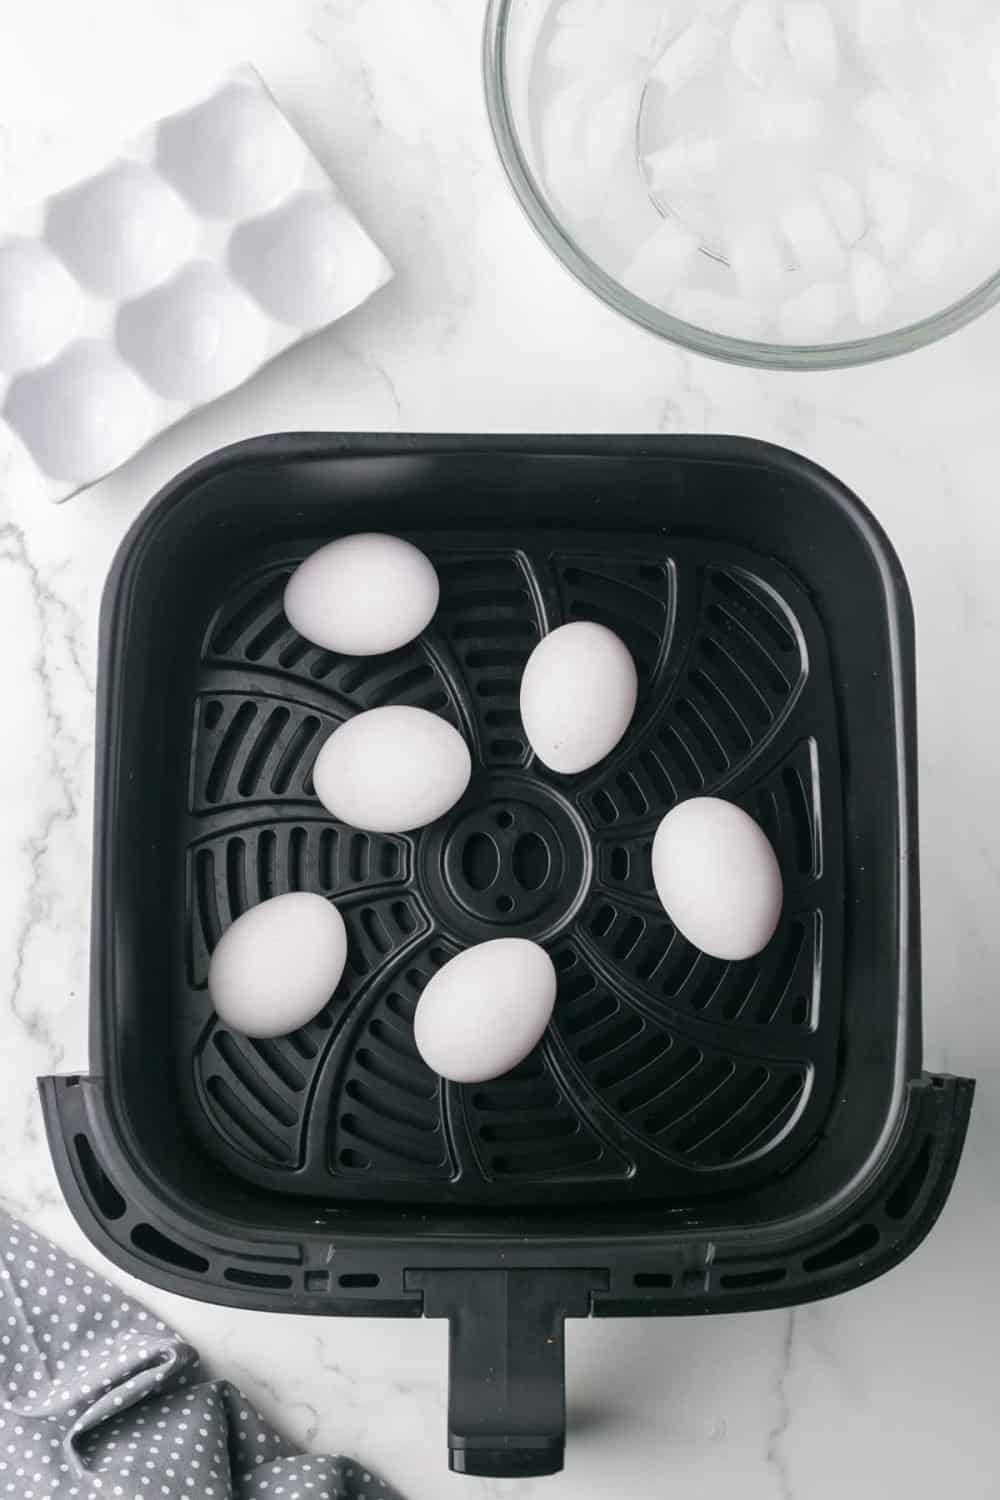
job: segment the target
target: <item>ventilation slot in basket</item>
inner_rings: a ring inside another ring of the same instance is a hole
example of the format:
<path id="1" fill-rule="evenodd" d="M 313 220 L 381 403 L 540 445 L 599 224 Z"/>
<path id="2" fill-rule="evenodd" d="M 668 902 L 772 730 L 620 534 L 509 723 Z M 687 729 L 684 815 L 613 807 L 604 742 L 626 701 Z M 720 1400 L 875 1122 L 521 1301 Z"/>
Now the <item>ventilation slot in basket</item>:
<path id="1" fill-rule="evenodd" d="M 284 569 L 271 575 L 261 584 L 259 578 L 243 588 L 227 606 L 219 612 L 209 634 L 209 653 L 224 657 L 230 654 L 241 640 L 256 638 L 264 626 L 279 618 L 284 620 L 282 601 L 289 572 Z"/>
<path id="2" fill-rule="evenodd" d="M 825 1250 L 805 1259 L 803 1263 L 803 1270 L 809 1275 L 833 1269 L 859 1259 L 875 1248 L 881 1238 L 878 1230 L 872 1223 L 860 1226 Z"/>
<path id="3" fill-rule="evenodd" d="M 751 1290 L 781 1283 L 787 1278 L 787 1267 L 771 1267 L 752 1271 L 723 1273 L 719 1280 L 722 1288 L 728 1290 Z"/>
<path id="4" fill-rule="evenodd" d="M 885 1212 L 889 1218 L 897 1221 L 904 1219 L 910 1214 L 919 1198 L 929 1173 L 933 1155 L 934 1143 L 933 1137 L 927 1137 L 923 1142 L 916 1156 L 899 1183 L 885 1201 Z"/>
<path id="5" fill-rule="evenodd" d="M 470 1125 L 475 1128 L 489 1172 L 493 1177 L 507 1180 L 556 1171 L 563 1175 L 585 1173 L 603 1159 L 616 1176 L 627 1174 L 628 1164 L 598 1138 L 567 1100 L 544 1059 L 535 1053 L 510 1074 L 467 1096 L 466 1107 Z"/>
<path id="6" fill-rule="evenodd" d="M 426 977 L 421 969 L 414 968 L 397 977 L 395 986 L 379 997 L 363 1029 L 355 1035 L 337 1098 L 331 1160 L 351 1171 L 365 1171 L 374 1166 L 390 1178 L 446 1180 L 453 1171 L 442 1118 L 441 1084 L 419 1056 L 413 1039 L 412 1016 Z"/>
<path id="7" fill-rule="evenodd" d="M 97 1159 L 86 1135 L 79 1133 L 74 1136 L 74 1143 L 80 1168 L 95 1205 L 105 1219 L 112 1221 L 122 1218 L 126 1210 L 126 1201 L 104 1171 Z"/>
<path id="8" fill-rule="evenodd" d="M 527 660 L 538 640 L 540 629 L 534 598 L 519 557 L 470 555 L 450 558 L 438 567 L 442 591 L 436 626 L 449 643 L 460 670 L 462 695 L 477 724 L 482 760 L 488 766 L 523 765 L 528 757 L 528 748 L 522 734 L 519 706 L 520 683 Z"/>
<path id="9" fill-rule="evenodd" d="M 195 859 L 195 897 L 202 944 L 207 953 L 213 952 L 222 932 L 222 919 L 219 911 L 216 878 L 215 854 L 211 848 L 198 849 Z"/>
<path id="10" fill-rule="evenodd" d="M 292 1285 L 292 1278 L 285 1274 L 257 1272 L 235 1267 L 227 1267 L 224 1273 L 225 1279 L 230 1282 L 252 1288 L 278 1290 L 290 1289 Z"/>
<path id="11" fill-rule="evenodd" d="M 286 1101 L 260 1073 L 258 1062 L 264 1060 L 252 1041 L 238 1042 L 230 1032 L 218 1030 L 213 1033 L 213 1045 L 225 1064 L 230 1075 L 254 1101 L 260 1110 L 267 1114 L 278 1124 L 286 1128 L 294 1126 L 297 1116 L 297 1109 L 290 1101 Z M 256 1052 L 256 1057 L 248 1056 L 243 1050 L 244 1046 Z"/>
<path id="12" fill-rule="evenodd" d="M 309 753 L 322 727 L 321 719 L 312 715 L 307 715 L 301 720 L 284 747 L 271 777 L 271 793 L 276 796 L 284 796 L 302 769 L 304 760 Z"/>
<path id="13" fill-rule="evenodd" d="M 213 1073 L 205 1083 L 206 1093 L 213 1107 L 210 1113 L 216 1125 L 244 1152 L 269 1164 L 288 1165 L 293 1159 L 293 1153 L 289 1144 L 260 1121 L 256 1108 L 243 1100 L 225 1078 Z"/>
<path id="14" fill-rule="evenodd" d="M 250 905 L 247 888 L 246 847 L 244 840 L 236 835 L 227 842 L 225 855 L 226 871 L 226 886 L 230 921 L 234 921 L 247 910 Z"/>
<path id="15" fill-rule="evenodd" d="M 636 565 L 624 562 L 611 567 L 597 559 L 592 562 L 565 564 L 560 568 L 560 580 L 565 601 L 565 612 L 568 619 L 593 621 L 614 631 L 627 645 L 643 678 L 648 680 L 657 665 L 665 636 L 668 613 L 668 589 L 665 574 L 653 582 L 642 578 Z"/>
<path id="16" fill-rule="evenodd" d="M 148 1223 L 138 1223 L 131 1230 L 131 1242 L 143 1253 L 177 1268 L 200 1274 L 207 1273 L 210 1262 L 203 1256 L 179 1244 Z"/>
<path id="17" fill-rule="evenodd" d="M 209 768 L 205 784 L 205 799 L 209 805 L 219 804 L 226 799 L 231 774 L 243 749 L 244 743 L 257 716 L 258 710 L 254 703 L 244 702 L 238 706 L 221 738 Z"/>
<path id="18" fill-rule="evenodd" d="M 729 608 L 742 627 L 750 632 L 761 648 L 778 655 L 772 659 L 777 669 L 777 659 L 799 654 L 796 636 L 788 621 L 785 609 L 772 594 L 745 574 L 738 576 L 727 571 L 710 570 L 710 578 L 716 592 L 726 601 Z"/>

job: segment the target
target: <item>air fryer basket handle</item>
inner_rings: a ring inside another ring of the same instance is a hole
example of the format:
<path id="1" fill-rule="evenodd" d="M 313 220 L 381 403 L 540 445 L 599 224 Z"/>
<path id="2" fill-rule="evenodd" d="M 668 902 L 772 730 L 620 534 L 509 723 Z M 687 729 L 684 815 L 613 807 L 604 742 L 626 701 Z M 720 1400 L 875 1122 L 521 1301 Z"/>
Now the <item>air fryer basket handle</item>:
<path id="1" fill-rule="evenodd" d="M 529 1477 L 557 1473 L 563 1466 L 565 1438 L 565 1387 L 564 1318 L 589 1315 L 591 1293 L 606 1285 L 606 1276 L 590 1270 L 410 1271 L 406 1285 L 424 1292 L 424 1315 L 450 1319 L 448 1431 L 451 1469 L 462 1474 L 496 1477 Z"/>

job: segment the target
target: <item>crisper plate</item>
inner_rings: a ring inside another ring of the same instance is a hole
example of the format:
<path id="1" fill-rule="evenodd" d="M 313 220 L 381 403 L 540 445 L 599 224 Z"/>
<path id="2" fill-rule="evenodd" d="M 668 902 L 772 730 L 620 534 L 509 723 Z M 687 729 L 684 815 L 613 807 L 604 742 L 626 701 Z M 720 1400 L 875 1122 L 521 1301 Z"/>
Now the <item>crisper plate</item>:
<path id="1" fill-rule="evenodd" d="M 235 1173 L 282 1191 L 345 1199 L 571 1204 L 640 1196 L 685 1200 L 771 1177 L 804 1153 L 823 1125 L 836 1082 L 841 1016 L 844 892 L 838 723 L 825 634 L 818 616 L 789 572 L 769 558 L 711 540 L 518 528 L 511 532 L 407 532 L 433 558 L 443 584 L 438 615 L 420 640 L 384 658 L 344 658 L 309 645 L 286 622 L 281 597 L 291 570 L 316 542 L 254 550 L 207 613 L 187 715 L 190 725 L 186 807 L 177 856 L 171 1008 L 180 1099 L 205 1148 Z M 733 799 L 759 820 L 776 847 L 785 883 L 784 913 L 775 937 L 758 959 L 729 964 L 703 956 L 674 930 L 654 895 L 649 846 L 660 818 L 680 800 L 707 792 Z M 413 1009 L 428 978 L 465 945 L 515 933 L 542 941 L 560 973 L 556 1013 L 544 1043 L 512 1074 L 481 1086 L 444 1085 L 421 1061 L 412 1038 Z M 476 770 L 466 797 L 449 815 L 411 836 L 375 836 L 333 822 L 314 796 L 311 767 L 328 734 L 352 714 L 392 702 L 439 712 L 469 738 Z M 336 901 L 349 926 L 348 970 L 334 997 L 314 1022 L 289 1037 L 255 1042 L 220 1025 L 206 996 L 208 958 L 220 935 L 248 907 L 287 890 L 315 890 Z M 640 670 L 639 705 L 631 731 L 609 759 L 581 777 L 556 776 L 534 759 L 525 742 L 517 701 L 523 664 L 542 634 L 569 620 L 599 620 L 624 638 Z"/>

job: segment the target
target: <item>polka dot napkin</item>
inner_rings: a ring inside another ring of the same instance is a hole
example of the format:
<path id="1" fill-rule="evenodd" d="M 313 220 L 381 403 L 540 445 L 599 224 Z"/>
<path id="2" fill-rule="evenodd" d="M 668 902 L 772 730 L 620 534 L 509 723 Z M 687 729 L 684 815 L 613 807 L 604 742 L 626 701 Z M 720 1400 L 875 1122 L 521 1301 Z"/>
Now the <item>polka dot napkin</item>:
<path id="1" fill-rule="evenodd" d="M 346 1459 L 303 1455 L 274 1431 L 232 1384 L 202 1379 L 197 1352 L 159 1320 L 88 1268 L 76 1263 L 32 1231 L 0 1214 L 0 1381 L 0 1500 L 52 1500 L 75 1496 L 85 1500 L 297 1500 L 398 1500 L 384 1483 Z"/>

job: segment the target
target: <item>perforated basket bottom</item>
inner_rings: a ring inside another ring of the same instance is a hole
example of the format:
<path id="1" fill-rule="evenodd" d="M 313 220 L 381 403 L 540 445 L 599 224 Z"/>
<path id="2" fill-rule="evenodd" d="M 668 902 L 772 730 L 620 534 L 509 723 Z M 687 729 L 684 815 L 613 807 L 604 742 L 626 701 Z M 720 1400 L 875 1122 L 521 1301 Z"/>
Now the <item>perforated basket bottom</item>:
<path id="1" fill-rule="evenodd" d="M 822 624 L 790 576 L 773 563 L 719 544 L 589 534 L 491 534 L 413 534 L 434 559 L 442 581 L 441 609 L 426 637 L 387 658 L 348 660 L 310 646 L 288 626 L 280 602 L 291 569 L 315 544 L 258 554 L 215 611 L 203 635 L 192 720 L 187 809 L 179 850 L 183 888 L 174 993 L 182 1103 L 205 1148 L 244 1178 L 288 1192 L 418 1203 L 589 1203 L 641 1195 L 681 1202 L 762 1182 L 802 1155 L 822 1127 L 837 1080 L 843 936 L 842 798 L 835 703 Z M 698 793 L 724 794 L 758 818 L 775 845 L 786 884 L 785 912 L 773 941 L 758 959 L 734 965 L 702 956 L 672 929 L 652 890 L 649 845 L 660 817 L 679 800 Z M 543 1043 L 515 1073 L 482 1087 L 442 1085 L 415 1053 L 411 1020 L 422 986 L 441 964 L 469 943 L 516 933 L 543 941 L 560 971 L 557 1013 Z M 333 823 L 314 797 L 310 771 L 325 737 L 350 714 L 393 701 L 438 711 L 468 735 L 477 768 L 467 796 L 445 819 L 411 837 L 372 836 Z M 350 928 L 349 968 L 333 1000 L 310 1026 L 277 1041 L 251 1041 L 216 1024 L 206 992 L 208 957 L 221 932 L 248 906 L 292 888 L 320 891 L 336 900 Z M 581 778 L 556 777 L 532 761 L 517 712 L 521 668 L 542 633 L 571 619 L 597 619 L 622 635 L 640 668 L 640 703 L 632 730 L 610 759 Z"/>

